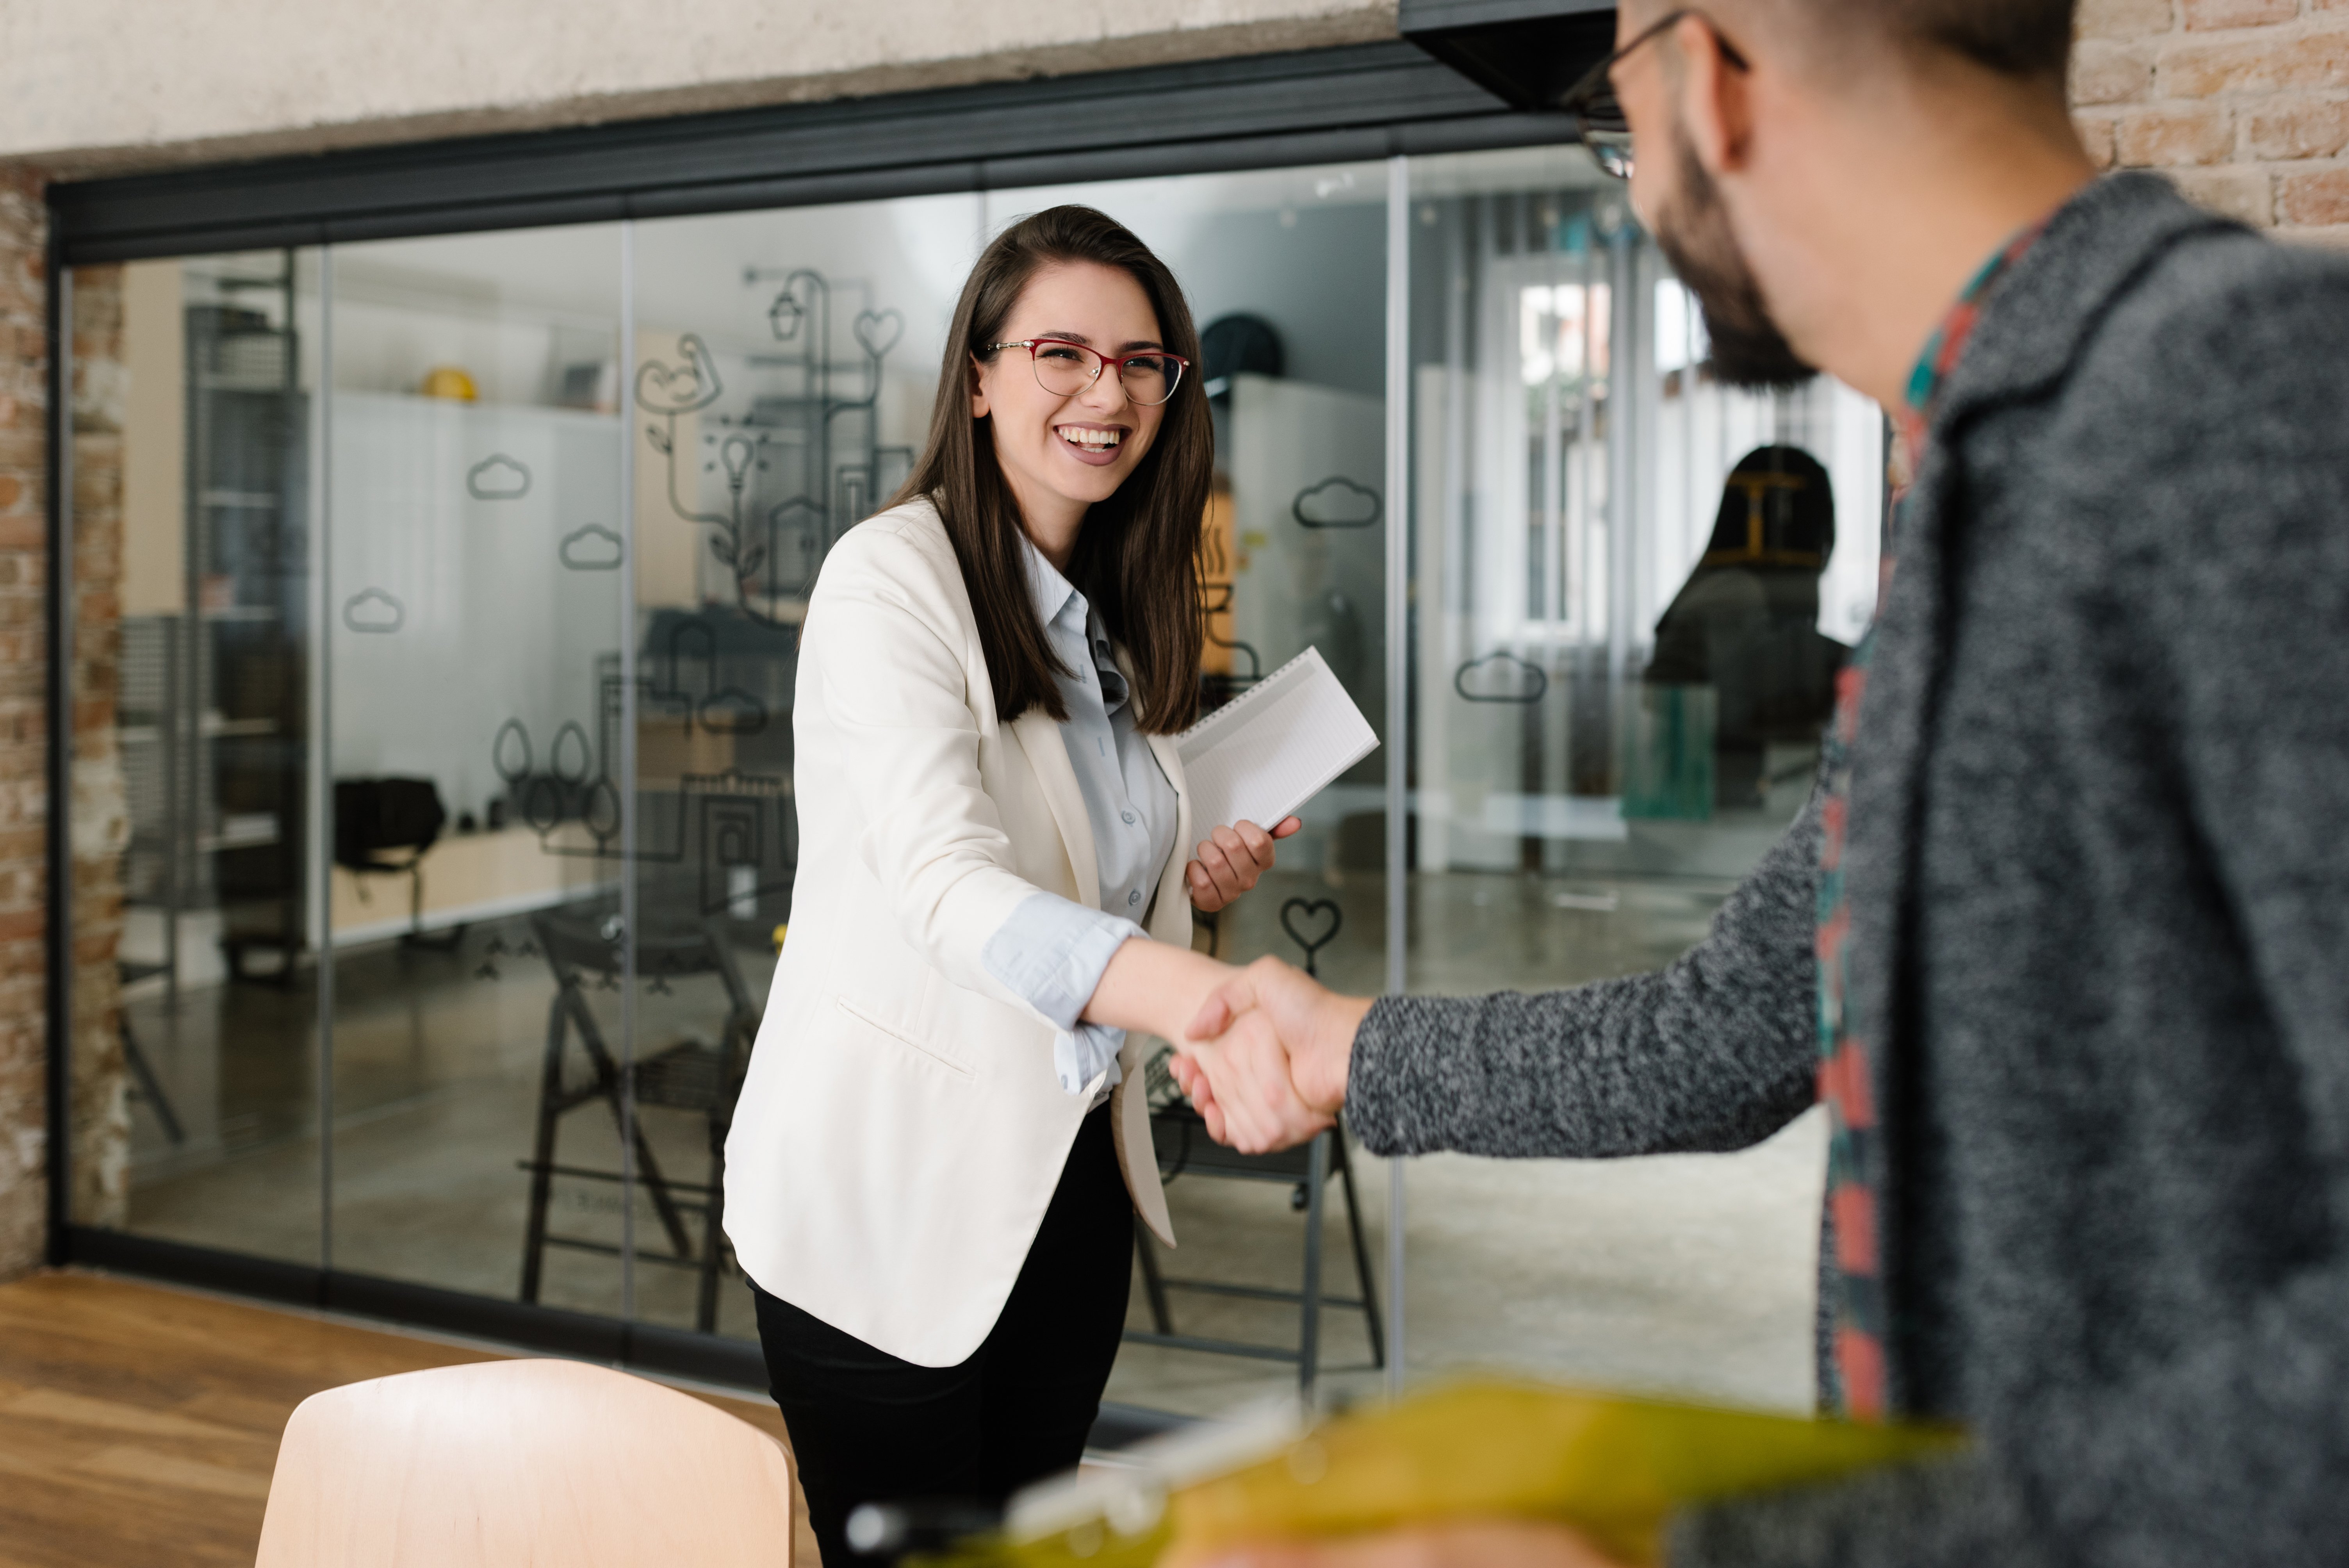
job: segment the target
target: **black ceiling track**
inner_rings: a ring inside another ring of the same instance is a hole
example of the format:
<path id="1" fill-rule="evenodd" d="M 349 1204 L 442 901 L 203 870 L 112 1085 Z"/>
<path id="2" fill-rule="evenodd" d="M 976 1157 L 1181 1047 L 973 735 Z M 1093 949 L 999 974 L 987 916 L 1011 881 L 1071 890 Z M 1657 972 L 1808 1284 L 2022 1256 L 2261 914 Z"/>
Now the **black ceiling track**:
<path id="1" fill-rule="evenodd" d="M 1557 116 L 1521 112 L 1410 43 L 1396 42 L 720 113 L 339 151 L 51 186 L 49 201 L 65 263 L 1013 187 L 1034 183 L 1289 165 L 1562 140 L 1571 129 Z"/>
<path id="2" fill-rule="evenodd" d="M 1404 36 L 1516 109 L 1537 112 L 1550 110 L 1568 88 L 1614 49 L 1616 0 L 1399 0 L 1399 28 Z"/>

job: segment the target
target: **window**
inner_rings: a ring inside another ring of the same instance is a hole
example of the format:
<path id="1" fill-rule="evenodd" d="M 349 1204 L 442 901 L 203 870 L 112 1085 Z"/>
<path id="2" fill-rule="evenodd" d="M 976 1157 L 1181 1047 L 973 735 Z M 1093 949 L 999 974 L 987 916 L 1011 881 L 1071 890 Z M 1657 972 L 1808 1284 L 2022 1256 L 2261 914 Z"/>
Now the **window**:
<path id="1" fill-rule="evenodd" d="M 1551 987 L 1668 962 L 1799 807 L 1815 765 L 1820 679 L 1873 613 L 1882 420 L 1847 387 L 1757 397 L 1713 382 L 1692 301 L 1580 150 L 1566 147 L 1100 181 L 78 267 L 72 274 L 78 704 L 75 934 L 106 976 L 78 1001 L 73 1216 L 85 1233 L 298 1265 L 453 1326 L 483 1303 L 533 1304 L 750 1357 L 751 1308 L 710 1223 L 731 1082 L 741 1068 L 794 909 L 792 709 L 799 622 L 827 550 L 903 484 L 925 434 L 950 309 L 979 246 L 1019 213 L 1082 201 L 1127 222 L 1171 263 L 1204 331 L 1218 476 L 1200 541 L 1211 618 L 1202 691 L 1217 702 L 1314 646 L 1380 730 L 1381 748 L 1317 799 L 1265 888 L 1211 924 L 1222 957 L 1278 954 L 1350 992 Z M 1429 1159 L 1402 1176 L 1347 1144 L 1329 1150 L 1319 1357 L 1325 1387 L 1367 1388 L 1399 1284 L 1411 1369 L 1492 1361 L 1771 1404 L 1805 1398 L 1818 1158 L 1806 1126 L 1743 1157 L 1598 1167 Z M 1226 1182 L 1187 1169 L 1169 1192 L 1185 1247 L 1141 1274 L 1112 1400 L 1203 1414 L 1297 1377 L 1275 1360 L 1203 1356 L 1170 1338 L 1294 1349 L 1304 1232 L 1288 1180 Z M 1407 1264 L 1391 1274 L 1390 1193 L 1407 1194 Z M 1389 267 L 1400 263 L 1407 332 L 1391 336 Z"/>

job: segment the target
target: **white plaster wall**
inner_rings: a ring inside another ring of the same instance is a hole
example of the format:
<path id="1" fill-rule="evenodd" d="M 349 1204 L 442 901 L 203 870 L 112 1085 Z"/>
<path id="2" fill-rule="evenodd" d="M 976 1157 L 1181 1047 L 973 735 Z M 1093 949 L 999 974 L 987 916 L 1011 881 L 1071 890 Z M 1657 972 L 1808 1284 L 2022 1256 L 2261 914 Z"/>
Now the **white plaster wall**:
<path id="1" fill-rule="evenodd" d="M 0 0 L 0 159 L 83 170 L 831 97 L 1358 41 L 1395 35 L 1392 0 Z"/>

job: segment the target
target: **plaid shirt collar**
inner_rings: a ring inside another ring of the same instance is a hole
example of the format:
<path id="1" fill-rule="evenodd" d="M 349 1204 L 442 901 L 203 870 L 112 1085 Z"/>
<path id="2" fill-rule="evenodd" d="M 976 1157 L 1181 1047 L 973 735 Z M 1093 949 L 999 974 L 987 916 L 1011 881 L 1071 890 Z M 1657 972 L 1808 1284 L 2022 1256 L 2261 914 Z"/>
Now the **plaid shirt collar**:
<path id="1" fill-rule="evenodd" d="M 1923 453 L 1931 406 L 1963 354 L 1981 319 L 1984 303 L 1998 282 L 2044 232 L 2047 223 L 2044 220 L 2023 230 L 1984 263 L 1961 292 L 1956 302 L 1928 341 L 1909 377 L 1901 406 L 1891 414 L 1903 445 L 1909 472 L 1913 479 Z"/>

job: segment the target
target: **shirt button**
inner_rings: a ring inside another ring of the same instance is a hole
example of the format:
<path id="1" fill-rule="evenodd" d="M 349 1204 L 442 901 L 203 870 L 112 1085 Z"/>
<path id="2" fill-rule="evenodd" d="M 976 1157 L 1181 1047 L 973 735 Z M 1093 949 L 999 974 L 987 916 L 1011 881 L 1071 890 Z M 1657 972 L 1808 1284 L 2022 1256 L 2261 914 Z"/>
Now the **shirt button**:
<path id="1" fill-rule="evenodd" d="M 1137 820 L 1135 814 L 1131 810 L 1123 810 L 1121 814 L 1123 821 L 1128 825 L 1134 825 Z"/>
<path id="2" fill-rule="evenodd" d="M 1138 904 L 1140 898 L 1139 890 L 1130 891 L 1128 899 L 1129 906 Z"/>

